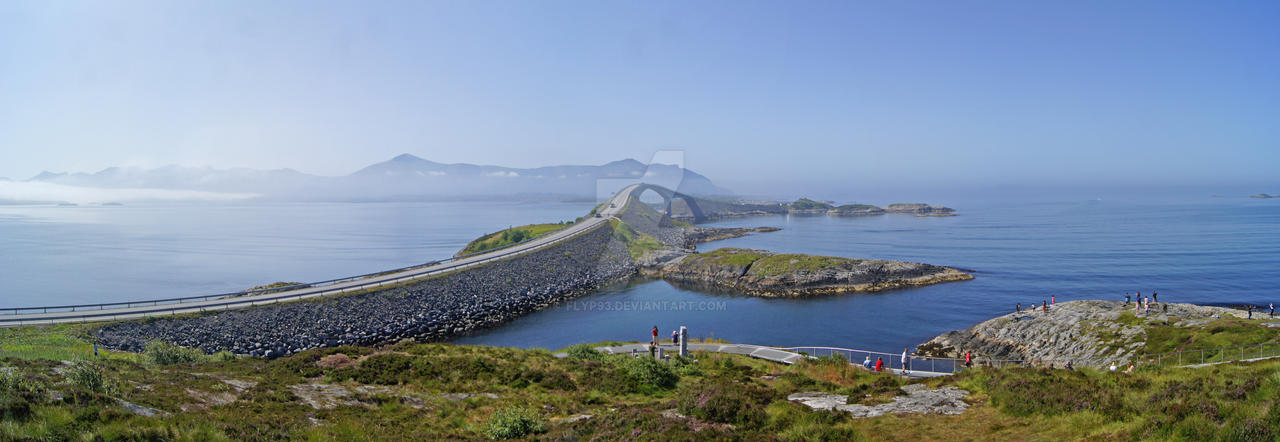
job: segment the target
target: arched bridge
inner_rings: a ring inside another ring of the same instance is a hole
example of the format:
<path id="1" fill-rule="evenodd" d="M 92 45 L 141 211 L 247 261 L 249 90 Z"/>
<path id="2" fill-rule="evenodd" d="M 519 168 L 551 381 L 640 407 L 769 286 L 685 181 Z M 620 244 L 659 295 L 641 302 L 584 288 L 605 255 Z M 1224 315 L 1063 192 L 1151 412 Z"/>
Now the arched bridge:
<path id="1" fill-rule="evenodd" d="M 694 197 L 657 185 L 645 183 L 641 183 L 629 186 L 623 189 L 624 193 L 630 188 L 629 195 L 638 199 L 646 191 L 652 190 L 663 198 L 665 207 L 664 213 L 670 216 L 671 212 L 672 203 L 674 199 L 682 199 L 688 207 L 694 220 L 701 220 L 705 218 L 705 214 L 698 205 Z"/>

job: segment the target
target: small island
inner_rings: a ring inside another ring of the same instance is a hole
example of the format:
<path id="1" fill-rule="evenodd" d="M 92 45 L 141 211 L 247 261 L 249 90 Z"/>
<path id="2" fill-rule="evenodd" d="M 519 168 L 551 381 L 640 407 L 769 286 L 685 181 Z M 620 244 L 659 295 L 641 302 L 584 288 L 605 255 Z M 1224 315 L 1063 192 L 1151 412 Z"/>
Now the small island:
<path id="1" fill-rule="evenodd" d="M 660 264 L 640 267 L 641 274 L 662 278 L 669 281 L 728 289 L 750 295 L 768 297 L 798 297 L 881 291 L 891 289 L 973 279 L 972 275 L 953 268 L 918 263 L 796 254 L 779 254 L 763 250 L 732 248 L 722 248 L 710 252 L 680 256 Z"/>
<path id="2" fill-rule="evenodd" d="M 1250 198 L 1263 199 L 1267 199 L 1280 198 L 1280 195 L 1276 195 L 1264 193 L 1261 193 L 1250 196 Z"/>

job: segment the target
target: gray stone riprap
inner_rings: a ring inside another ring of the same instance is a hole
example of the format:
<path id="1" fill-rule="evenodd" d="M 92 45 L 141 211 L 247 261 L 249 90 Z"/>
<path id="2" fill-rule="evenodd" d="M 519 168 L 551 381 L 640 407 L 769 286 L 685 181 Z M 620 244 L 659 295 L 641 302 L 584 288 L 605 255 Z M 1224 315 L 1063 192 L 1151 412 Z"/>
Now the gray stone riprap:
<path id="1" fill-rule="evenodd" d="M 893 398 L 892 402 L 874 405 L 847 404 L 848 396 L 819 392 L 794 393 L 788 396 L 788 400 L 802 404 L 813 409 L 846 411 L 856 418 L 867 418 L 890 414 L 939 414 L 954 415 L 963 413 L 969 405 L 962 400 L 968 396 L 969 392 L 950 386 L 944 386 L 937 389 L 928 389 L 924 384 L 911 384 L 900 388 L 907 394 Z"/>
<path id="2" fill-rule="evenodd" d="M 960 358 L 965 351 L 972 351 L 980 365 L 984 359 L 1020 360 L 1060 367 L 1068 361 L 1077 366 L 1105 367 L 1113 362 L 1122 365 L 1140 355 L 1145 344 L 1146 334 L 1142 323 L 1149 321 L 1184 326 L 1202 325 L 1216 317 L 1245 317 L 1247 312 L 1228 308 L 1176 303 L 1168 303 L 1168 314 L 1164 313 L 1164 303 L 1152 305 L 1150 317 L 1137 312 L 1137 320 L 1121 320 L 1126 313 L 1134 314 L 1134 304 L 1117 301 L 1085 300 L 1059 303 L 1050 307 L 1048 314 L 1038 305 L 1020 312 L 1011 313 L 986 321 L 965 330 L 947 332 L 918 347 L 917 351 L 924 355 Z"/>
<path id="3" fill-rule="evenodd" d="M 608 224 L 578 237 L 531 253 L 399 287 L 308 302 L 298 302 L 197 316 L 126 322 L 109 325 L 96 332 L 100 343 L 109 348 L 140 352 L 148 340 L 157 339 L 210 352 L 226 350 L 239 354 L 276 357 L 314 348 L 342 345 L 376 345 L 412 338 L 429 341 L 443 340 L 504 322 L 632 275 L 636 271 L 624 244 L 615 238 Z"/>

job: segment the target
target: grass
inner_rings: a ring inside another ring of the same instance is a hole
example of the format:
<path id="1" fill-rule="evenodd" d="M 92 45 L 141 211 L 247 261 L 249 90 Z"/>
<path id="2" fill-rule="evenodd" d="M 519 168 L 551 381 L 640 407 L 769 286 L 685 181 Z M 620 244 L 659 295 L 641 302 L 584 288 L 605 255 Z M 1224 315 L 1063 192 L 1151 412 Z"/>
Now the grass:
<path id="1" fill-rule="evenodd" d="M 749 272 L 750 274 L 760 276 L 771 276 L 804 271 L 816 271 L 828 268 L 841 268 L 859 261 L 855 259 L 815 255 L 791 254 L 779 254 L 761 258 L 753 264 Z"/>
<path id="2" fill-rule="evenodd" d="M 77 324 L 56 324 L 58 325 L 5 328 L 0 328 L 0 358 L 10 358 L 30 360 L 37 359 L 60 361 L 70 361 L 95 357 L 91 332 L 95 327 Z M 108 351 L 104 349 L 98 349 L 101 358 L 139 361 L 141 356 L 133 353 Z"/>
<path id="3" fill-rule="evenodd" d="M 565 223 L 534 224 L 510 228 L 482 236 L 468 243 L 457 255 L 464 255 L 473 254 L 506 246 L 535 238 L 566 227 L 572 223 L 564 222 Z"/>
<path id="4" fill-rule="evenodd" d="M 1237 318 L 1225 318 L 1214 320 L 1201 326 L 1189 327 L 1180 327 L 1174 324 L 1169 325 L 1152 323 L 1146 325 L 1146 353 L 1154 354 L 1185 350 L 1203 349 L 1280 342 L 1274 329 L 1259 325 L 1257 321 L 1253 321 Z"/>
<path id="5" fill-rule="evenodd" d="M 746 267 L 767 256 L 748 249 L 728 248 L 722 248 L 697 255 L 697 259 L 701 259 L 705 263 L 709 265 L 740 267 Z"/>
<path id="6" fill-rule="evenodd" d="M 615 238 L 625 243 L 632 259 L 639 259 L 648 253 L 666 248 L 663 244 L 651 236 L 635 230 L 632 226 L 618 219 L 612 219 L 608 221 L 612 227 Z"/>
<path id="7" fill-rule="evenodd" d="M 369 438 L 386 440 L 525 438 L 594 440 L 643 439 L 919 440 L 1030 439 L 1270 440 L 1280 433 L 1280 361 L 1229 364 L 1195 369 L 1145 366 L 1128 375 L 1094 370 L 976 369 L 956 376 L 916 382 L 864 371 L 839 358 L 824 358 L 787 366 L 737 355 L 696 353 L 695 358 L 664 362 L 601 354 L 585 344 L 568 348 L 569 358 L 555 358 L 549 351 L 405 342 L 381 348 L 345 347 L 312 350 L 276 360 L 206 358 L 163 365 L 143 362 L 141 355 L 112 355 L 66 367 L 59 360 L 84 356 L 84 328 L 61 326 L 0 330 L 0 345 L 13 347 L 15 339 L 50 346 L 37 352 L 5 353 L 0 367 L 0 439 L 256 440 L 273 439 L 344 440 Z M 855 420 L 844 413 L 815 411 L 785 400 L 789 393 L 819 391 L 848 395 L 851 401 L 870 405 L 893 400 L 902 384 L 954 385 L 971 392 L 969 411 L 957 416 L 897 415 Z M 1187 335 L 1201 339 L 1251 339 L 1252 332 L 1230 333 L 1231 325 L 1211 323 Z M 169 417 L 141 417 L 122 409 L 116 398 L 171 413 Z M 352 368 L 339 368 L 316 363 L 339 352 L 359 362 Z M 346 396 L 325 398 L 302 388 L 313 384 L 345 392 Z M 307 400 L 332 401 L 332 408 L 312 408 Z M 664 412 L 674 409 L 688 418 L 664 417 Z"/>

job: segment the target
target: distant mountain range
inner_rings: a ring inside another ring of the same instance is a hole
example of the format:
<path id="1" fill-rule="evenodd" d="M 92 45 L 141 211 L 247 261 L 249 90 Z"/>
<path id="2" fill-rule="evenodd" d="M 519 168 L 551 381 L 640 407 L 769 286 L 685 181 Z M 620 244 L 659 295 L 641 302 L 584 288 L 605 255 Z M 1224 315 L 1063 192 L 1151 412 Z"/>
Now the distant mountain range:
<path id="1" fill-rule="evenodd" d="M 262 199 L 301 201 L 358 201 L 429 200 L 486 197 L 499 198 L 516 197 L 521 198 L 540 197 L 560 199 L 594 199 L 599 191 L 613 191 L 602 187 L 622 187 L 628 182 L 641 181 L 676 187 L 683 192 L 698 195 L 730 195 L 731 191 L 714 185 L 706 176 L 672 165 L 658 164 L 648 165 L 632 159 L 617 161 L 597 166 L 552 166 L 526 169 L 468 164 L 441 164 L 403 153 L 387 161 L 374 164 L 348 175 L 335 177 L 313 175 L 290 169 L 262 170 L 243 168 L 223 169 L 170 166 L 152 169 L 129 167 L 111 167 L 95 173 L 64 173 L 42 172 L 25 182 L 105 189 L 162 189 L 259 195 Z"/>

